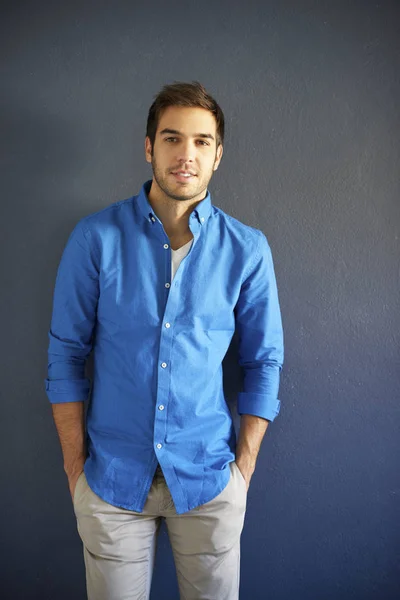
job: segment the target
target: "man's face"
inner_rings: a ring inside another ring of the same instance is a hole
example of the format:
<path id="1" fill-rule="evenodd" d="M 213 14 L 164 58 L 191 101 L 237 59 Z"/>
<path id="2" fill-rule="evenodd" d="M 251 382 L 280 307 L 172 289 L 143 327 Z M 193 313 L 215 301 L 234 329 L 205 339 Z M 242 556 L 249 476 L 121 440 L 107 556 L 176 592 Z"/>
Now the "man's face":
<path id="1" fill-rule="evenodd" d="M 216 120 L 211 112 L 203 108 L 170 106 L 162 113 L 157 129 L 152 155 L 150 139 L 146 136 L 145 143 L 146 161 L 152 164 L 153 174 L 153 188 L 154 183 L 168 196 L 176 200 L 200 200 L 204 197 L 209 182 L 221 159 L 223 150 L 222 146 L 216 147 Z M 180 172 L 190 172 L 189 178 L 184 176 Z"/>

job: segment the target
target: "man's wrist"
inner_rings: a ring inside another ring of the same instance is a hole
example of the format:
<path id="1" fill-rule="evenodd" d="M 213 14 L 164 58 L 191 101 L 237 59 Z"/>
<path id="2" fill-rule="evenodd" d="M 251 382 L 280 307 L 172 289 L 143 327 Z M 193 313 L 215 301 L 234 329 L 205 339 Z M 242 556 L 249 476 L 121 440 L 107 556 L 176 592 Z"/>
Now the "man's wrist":
<path id="1" fill-rule="evenodd" d="M 247 454 L 242 452 L 237 452 L 235 461 L 238 466 L 240 465 L 240 470 L 245 472 L 249 474 L 253 474 L 256 464 L 256 459 L 253 457 Z"/>
<path id="2" fill-rule="evenodd" d="M 65 464 L 64 466 L 64 470 L 68 478 L 74 477 L 76 475 L 80 473 L 81 473 L 84 468 L 85 460 L 85 458 L 82 458 L 82 459 L 78 461 L 74 461 L 73 463 Z"/>

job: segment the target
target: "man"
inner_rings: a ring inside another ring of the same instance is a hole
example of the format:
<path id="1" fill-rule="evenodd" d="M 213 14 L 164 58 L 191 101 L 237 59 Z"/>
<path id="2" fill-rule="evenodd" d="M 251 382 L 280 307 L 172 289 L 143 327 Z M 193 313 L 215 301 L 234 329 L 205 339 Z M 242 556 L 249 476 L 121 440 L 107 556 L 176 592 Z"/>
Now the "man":
<path id="1" fill-rule="evenodd" d="M 282 326 L 271 251 L 264 233 L 240 222 L 213 205 L 207 186 L 223 154 L 224 116 L 219 106 L 199 82 L 165 85 L 149 109 L 145 142 L 145 158 L 152 166 L 153 178 L 144 183 L 139 194 L 111 205 L 80 220 L 72 232 L 61 257 L 55 285 L 46 386 L 63 452 L 65 468 L 84 551 L 88 600 L 141 600 L 149 597 L 158 528 L 164 517 L 171 542 L 182 600 L 237 600 L 239 591 L 240 543 L 249 486 L 265 429 L 279 412 L 278 388 L 283 359 Z M 238 413 L 242 416 L 237 444 L 231 415 L 225 400 L 222 383 L 222 362 L 236 328 L 239 340 L 239 364 L 244 368 L 244 388 L 238 397 Z M 85 378 L 85 362 L 93 347 L 94 377 L 85 425 L 83 403 L 88 398 L 90 381 Z"/>

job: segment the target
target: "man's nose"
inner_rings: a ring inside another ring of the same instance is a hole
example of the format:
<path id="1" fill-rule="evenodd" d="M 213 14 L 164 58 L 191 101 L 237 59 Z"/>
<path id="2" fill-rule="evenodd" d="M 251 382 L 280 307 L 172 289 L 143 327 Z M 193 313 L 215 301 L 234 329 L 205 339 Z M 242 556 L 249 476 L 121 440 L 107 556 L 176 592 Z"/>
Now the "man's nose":
<path id="1" fill-rule="evenodd" d="M 183 141 L 179 146 L 178 151 L 177 160 L 181 162 L 192 162 L 194 158 L 195 154 L 195 148 L 193 142 L 189 141 Z"/>

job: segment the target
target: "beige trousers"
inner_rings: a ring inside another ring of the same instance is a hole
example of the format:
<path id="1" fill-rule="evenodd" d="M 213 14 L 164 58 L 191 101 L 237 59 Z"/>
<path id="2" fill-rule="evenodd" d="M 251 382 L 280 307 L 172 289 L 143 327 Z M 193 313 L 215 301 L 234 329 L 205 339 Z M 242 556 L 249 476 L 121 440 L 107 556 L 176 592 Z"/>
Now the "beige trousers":
<path id="1" fill-rule="evenodd" d="M 142 513 L 116 507 L 104 501 L 92 491 L 87 482 L 84 472 L 79 476 L 74 495 L 74 509 L 77 520 L 78 531 L 83 544 L 88 600 L 148 600 L 150 591 L 157 540 L 161 519 L 165 519 L 175 564 L 181 600 L 239 600 L 240 548 L 240 538 L 244 521 L 247 498 L 246 482 L 235 462 L 230 462 L 230 479 L 225 489 L 212 500 L 183 514 L 177 514 L 161 469 L 157 469 Z"/>

